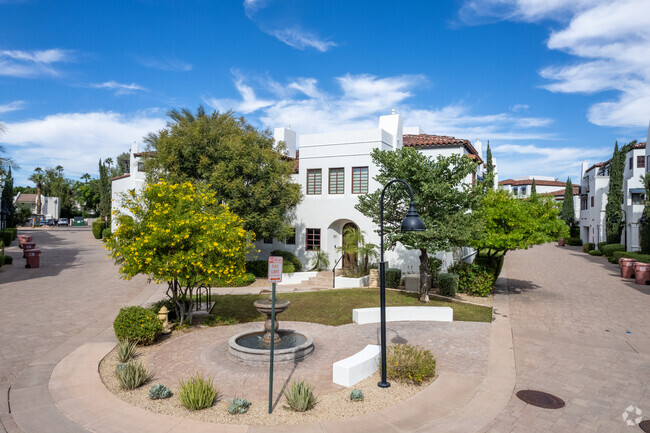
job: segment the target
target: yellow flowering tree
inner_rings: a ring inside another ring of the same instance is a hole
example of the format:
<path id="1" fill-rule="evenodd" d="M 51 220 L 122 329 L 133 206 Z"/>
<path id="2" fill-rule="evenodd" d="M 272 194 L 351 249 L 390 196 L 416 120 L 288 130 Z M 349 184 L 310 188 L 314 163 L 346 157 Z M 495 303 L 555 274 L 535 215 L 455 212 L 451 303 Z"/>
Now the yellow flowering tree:
<path id="1" fill-rule="evenodd" d="M 245 275 L 245 255 L 253 245 L 253 235 L 243 229 L 243 220 L 220 204 L 208 186 L 196 186 L 188 182 L 181 184 L 169 184 L 162 180 L 157 183 L 148 185 L 139 195 L 131 191 L 121 197 L 125 213 L 117 213 L 113 216 L 118 220 L 118 229 L 105 243 L 123 278 L 129 279 L 139 274 L 147 275 L 157 283 L 168 282 L 167 294 L 174 302 L 177 315 L 182 325 L 192 307 L 192 295 L 200 286 L 211 287 L 230 284 Z"/>

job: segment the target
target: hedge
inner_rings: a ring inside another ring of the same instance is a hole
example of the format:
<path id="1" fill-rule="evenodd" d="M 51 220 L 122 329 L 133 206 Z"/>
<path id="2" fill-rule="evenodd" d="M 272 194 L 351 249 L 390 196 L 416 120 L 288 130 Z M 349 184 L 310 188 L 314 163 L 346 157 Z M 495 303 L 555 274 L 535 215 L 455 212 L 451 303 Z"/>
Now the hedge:
<path id="1" fill-rule="evenodd" d="M 268 260 L 255 260 L 253 261 L 246 261 L 245 265 L 247 273 L 251 273 L 258 278 L 264 278 L 268 277 Z M 289 261 L 283 261 L 283 273 L 292 273 L 296 271 L 293 263 Z"/>
<path id="2" fill-rule="evenodd" d="M 12 264 L 13 262 L 13 257 L 11 256 L 5 255 L 3 261 L 4 264 Z"/>
<path id="3" fill-rule="evenodd" d="M 567 245 L 572 246 L 582 246 L 583 244 L 581 239 L 576 237 L 570 237 L 565 239 L 565 241 Z"/>
<path id="4" fill-rule="evenodd" d="M 6 247 L 10 246 L 11 243 L 13 239 L 13 232 L 8 230 L 4 230 L 0 231 L 0 238 L 3 242 Z"/>
<path id="5" fill-rule="evenodd" d="M 612 256 L 614 252 L 621 251 L 625 251 L 625 246 L 621 244 L 609 244 L 604 246 L 603 245 L 602 251 L 607 257 L 611 257 Z"/>
<path id="6" fill-rule="evenodd" d="M 107 227 L 102 230 L 102 234 L 101 235 L 102 239 L 106 239 L 110 238 L 111 234 L 112 234 L 111 229 L 110 227 Z"/>
<path id="7" fill-rule="evenodd" d="M 398 268 L 388 268 L 385 272 L 385 281 L 386 287 L 397 289 L 401 281 L 401 277 L 402 271 Z"/>
<path id="8" fill-rule="evenodd" d="M 139 306 L 132 306 L 122 308 L 114 321 L 113 326 L 115 333 L 118 340 L 128 339 L 130 341 L 137 341 L 139 344 L 148 345 L 153 343 L 158 335 L 162 332 L 162 323 L 152 311 Z"/>
<path id="9" fill-rule="evenodd" d="M 297 256 L 290 252 L 281 250 L 275 250 L 270 253 L 271 256 L 280 256 L 284 258 L 283 263 L 288 262 L 292 263 L 294 268 L 294 272 L 301 272 L 303 267 L 302 263 Z"/>
<path id="10" fill-rule="evenodd" d="M 103 221 L 97 220 L 92 223 L 92 232 L 95 239 L 101 239 L 102 237 L 102 232 L 106 227 L 106 223 Z"/>
<path id="11" fill-rule="evenodd" d="M 587 253 L 590 251 L 595 249 L 595 244 L 593 243 L 585 243 L 583 246 L 583 250 L 586 254 Z"/>
<path id="12" fill-rule="evenodd" d="M 609 244 L 609 242 L 599 242 L 597 245 L 598 248 L 597 249 L 602 251 L 605 246 Z"/>
<path id="13" fill-rule="evenodd" d="M 603 254 L 604 253 L 600 250 L 591 250 L 588 252 L 590 255 L 597 256 L 602 256 Z"/>
<path id="14" fill-rule="evenodd" d="M 440 294 L 443 296 L 454 297 L 458 288 L 459 278 L 457 274 L 451 273 L 441 273 L 438 277 L 438 283 Z"/>
<path id="15" fill-rule="evenodd" d="M 637 259 L 640 262 L 646 263 L 650 263 L 650 255 L 636 252 L 632 252 L 616 251 L 611 255 L 613 256 L 607 259 L 612 263 L 618 264 L 618 261 L 621 257 Z"/>

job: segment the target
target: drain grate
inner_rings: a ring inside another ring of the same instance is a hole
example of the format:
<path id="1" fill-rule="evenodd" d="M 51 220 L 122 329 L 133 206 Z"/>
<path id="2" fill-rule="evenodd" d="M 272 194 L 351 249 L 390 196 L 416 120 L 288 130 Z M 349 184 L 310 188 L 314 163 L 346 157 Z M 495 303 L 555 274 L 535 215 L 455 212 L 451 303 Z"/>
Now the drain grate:
<path id="1" fill-rule="evenodd" d="M 650 420 L 643 420 L 639 425 L 640 429 L 647 433 L 650 433 Z"/>
<path id="2" fill-rule="evenodd" d="M 560 398 L 551 394 L 540 391 L 530 390 L 522 390 L 516 393 L 518 398 L 527 403 L 535 406 L 547 409 L 557 409 L 561 408 L 565 406 L 565 402 Z"/>

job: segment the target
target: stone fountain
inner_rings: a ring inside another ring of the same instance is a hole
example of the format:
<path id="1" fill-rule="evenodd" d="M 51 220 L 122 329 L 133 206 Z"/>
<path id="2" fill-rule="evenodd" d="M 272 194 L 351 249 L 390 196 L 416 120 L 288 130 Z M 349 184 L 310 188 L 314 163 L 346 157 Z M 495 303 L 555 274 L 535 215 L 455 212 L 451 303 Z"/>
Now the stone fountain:
<path id="1" fill-rule="evenodd" d="M 285 363 L 298 361 L 310 355 L 314 351 L 313 339 L 308 335 L 285 329 L 279 329 L 277 315 L 285 311 L 291 303 L 286 300 L 276 299 L 275 304 L 276 323 L 271 322 L 271 297 L 267 299 L 255 301 L 254 305 L 259 312 L 267 316 L 263 331 L 247 332 L 235 335 L 229 339 L 229 353 L 235 358 L 249 364 L 262 364 L 270 362 L 271 329 L 274 329 L 274 363 Z"/>

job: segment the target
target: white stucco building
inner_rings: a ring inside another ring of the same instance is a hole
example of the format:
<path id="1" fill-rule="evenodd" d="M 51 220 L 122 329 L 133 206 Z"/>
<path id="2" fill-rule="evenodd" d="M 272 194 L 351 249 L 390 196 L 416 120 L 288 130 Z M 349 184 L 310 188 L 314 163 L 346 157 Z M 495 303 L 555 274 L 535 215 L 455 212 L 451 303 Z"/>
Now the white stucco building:
<path id="1" fill-rule="evenodd" d="M 478 150 L 467 140 L 450 137 L 424 134 L 418 127 L 404 127 L 402 118 L 398 113 L 380 117 L 378 127 L 373 129 L 302 135 L 298 137 L 290 128 L 276 128 L 275 139 L 286 143 L 288 156 L 297 159 L 298 170 L 294 177 L 296 183 L 300 184 L 304 197 L 293 215 L 295 236 L 287 240 L 267 239 L 257 243 L 261 258 L 266 258 L 272 250 L 279 249 L 291 251 L 307 266 L 316 249 L 320 249 L 329 255 L 331 268 L 339 257 L 335 249 L 342 245 L 344 228 L 349 226 L 361 229 L 364 233 L 367 242 L 379 245 L 379 236 L 374 232 L 377 228 L 371 220 L 355 209 L 359 196 L 383 187 L 374 180 L 379 171 L 372 161 L 370 154 L 373 149 L 396 150 L 404 146 L 413 147 L 428 156 L 462 154 L 474 159 L 481 165 L 481 142 L 477 141 Z M 387 251 L 384 256 L 390 267 L 397 267 L 405 271 L 419 269 L 418 251 L 408 251 L 400 245 L 393 251 Z M 476 173 L 464 180 L 469 183 L 475 181 Z"/>
<path id="2" fill-rule="evenodd" d="M 113 211 L 119 208 L 124 213 L 124 209 L 119 206 L 121 194 L 131 190 L 140 191 L 143 187 L 145 183 L 146 174 L 144 170 L 144 164 L 141 157 L 147 153 L 143 152 L 139 152 L 138 145 L 135 141 L 131 147 L 129 166 L 127 171 L 124 175 L 116 177 L 112 179 L 112 199 L 111 206 Z M 111 218 L 111 231 L 117 230 L 116 219 Z"/>
<path id="3" fill-rule="evenodd" d="M 60 215 L 60 198 L 56 197 L 46 197 L 41 194 L 41 211 L 40 215 L 36 215 L 37 209 L 38 194 L 32 194 L 18 193 L 14 199 L 14 204 L 16 206 L 21 204 L 29 206 L 30 209 L 33 216 L 40 218 L 58 220 Z"/>
<path id="4" fill-rule="evenodd" d="M 586 162 L 582 163 L 581 178 L 580 234 L 583 242 L 597 243 L 606 241 L 605 218 L 605 211 L 609 189 L 610 160 L 598 163 L 588 168 Z M 623 201 L 621 208 L 624 212 L 625 228 L 620 241 L 626 246 L 627 251 L 640 251 L 639 221 L 645 205 L 645 191 L 641 176 L 647 175 L 650 156 L 647 152 L 646 142 L 634 144 L 626 153 L 625 168 L 623 179 Z"/>

